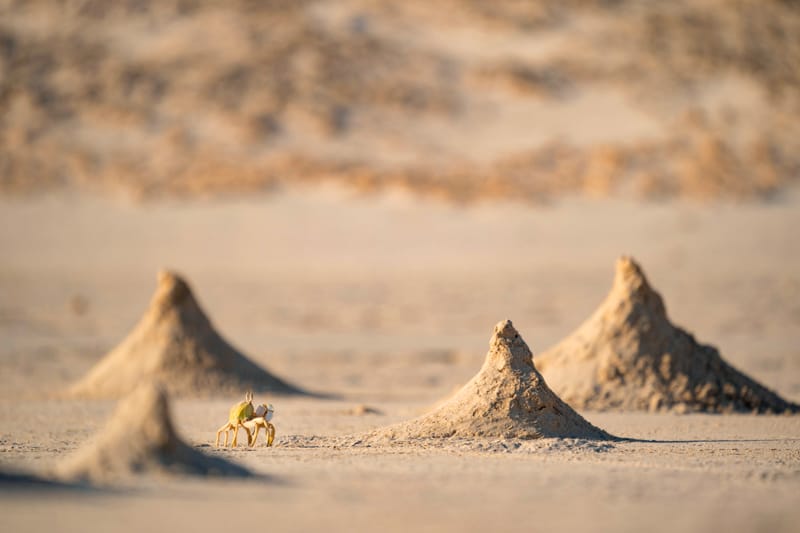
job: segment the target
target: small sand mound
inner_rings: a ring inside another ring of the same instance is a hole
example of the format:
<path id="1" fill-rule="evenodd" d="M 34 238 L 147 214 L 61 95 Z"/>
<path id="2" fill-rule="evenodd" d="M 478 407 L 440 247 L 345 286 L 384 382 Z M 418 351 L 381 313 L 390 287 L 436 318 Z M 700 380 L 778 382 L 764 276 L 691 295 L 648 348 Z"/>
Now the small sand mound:
<path id="1" fill-rule="evenodd" d="M 176 274 L 162 270 L 158 278 L 158 287 L 147 312 L 126 339 L 107 355 L 79 382 L 69 390 L 72 395 L 84 397 L 119 397 L 131 392 L 142 380 L 156 380 L 165 384 L 173 394 L 192 396 L 231 394 L 238 395 L 247 390 L 284 394 L 296 394 L 302 391 L 267 372 L 238 351 L 219 335 L 194 297 L 188 284 Z"/>
<path id="2" fill-rule="evenodd" d="M 788 402 L 725 362 L 714 347 L 698 343 L 693 336 L 669 321 L 662 298 L 649 284 L 639 265 L 627 256 L 617 261 L 615 278 L 611 292 L 593 315 L 576 331 L 560 343 L 536 358 L 536 363 L 558 394 L 573 406 L 601 410 L 660 410 L 718 412 L 740 411 L 755 412 L 796 412 L 799 407 Z"/>
<path id="3" fill-rule="evenodd" d="M 508 319 L 496 325 L 490 344 L 490 348 L 482 368 L 458 393 L 432 412 L 417 419 L 386 428 L 370 435 L 377 438 L 396 439 L 465 437 L 489 437 L 529 439 L 551 437 L 566 438 L 609 439 L 613 437 L 589 423 L 552 392 L 534 366 L 531 351 Z"/>
<path id="4" fill-rule="evenodd" d="M 179 474 L 209 476 L 251 476 L 248 470 L 223 459 L 207 456 L 184 443 L 177 434 L 172 423 L 167 397 L 163 387 L 146 382 L 120 403 L 105 429 L 96 440 L 60 465 L 56 472 L 58 476 L 68 480 L 103 482 L 133 474 L 153 473 L 158 474 Z"/>

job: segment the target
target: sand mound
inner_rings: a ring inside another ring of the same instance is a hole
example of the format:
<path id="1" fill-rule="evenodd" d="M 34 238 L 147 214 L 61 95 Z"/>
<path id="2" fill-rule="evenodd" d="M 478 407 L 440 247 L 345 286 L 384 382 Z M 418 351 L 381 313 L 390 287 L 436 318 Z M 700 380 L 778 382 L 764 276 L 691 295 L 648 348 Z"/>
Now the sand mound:
<path id="1" fill-rule="evenodd" d="M 173 394 L 186 395 L 240 394 L 247 390 L 284 394 L 302 393 L 301 390 L 272 375 L 235 349 L 218 334 L 194 297 L 188 284 L 175 273 L 161 271 L 158 278 L 158 287 L 147 312 L 126 339 L 107 355 L 80 381 L 69 390 L 70 394 L 86 397 L 118 397 L 131 391 L 144 379 L 154 379 L 164 383 Z"/>
<path id="2" fill-rule="evenodd" d="M 490 348 L 482 368 L 458 393 L 431 413 L 414 420 L 380 430 L 372 436 L 393 439 L 462 437 L 493 437 L 529 439 L 546 437 L 608 439 L 613 437 L 586 421 L 552 392 L 534 366 L 531 352 L 510 321 L 506 320 L 497 324 L 490 342 Z"/>
<path id="3" fill-rule="evenodd" d="M 587 409 L 662 410 L 719 412 L 740 411 L 772 412 L 797 411 L 798 407 L 788 402 L 725 362 L 714 347 L 698 343 L 693 336 L 669 321 L 661 296 L 650 286 L 639 265 L 628 257 L 618 259 L 612 290 L 596 312 L 576 331 L 560 343 L 536 358 L 536 363 L 558 394 L 573 406 Z"/>
<path id="4" fill-rule="evenodd" d="M 249 470 L 219 458 L 206 456 L 183 442 L 177 434 L 172 423 L 167 397 L 163 387 L 146 382 L 120 403 L 105 429 L 95 441 L 61 464 L 56 473 L 60 477 L 72 480 L 102 482 L 125 475 L 148 473 L 226 476 L 250 476 Z"/>

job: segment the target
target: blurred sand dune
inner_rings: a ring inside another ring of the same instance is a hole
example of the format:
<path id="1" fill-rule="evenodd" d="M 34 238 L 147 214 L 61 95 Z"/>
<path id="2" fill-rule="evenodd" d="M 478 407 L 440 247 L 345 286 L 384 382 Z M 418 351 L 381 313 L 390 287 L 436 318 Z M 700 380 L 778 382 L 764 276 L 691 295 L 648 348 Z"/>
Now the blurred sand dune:
<path id="1" fill-rule="evenodd" d="M 45 188 L 81 187 L 108 192 L 121 189 L 137 197 L 213 195 L 269 189 L 278 185 L 335 180 L 365 191 L 390 187 L 455 201 L 500 197 L 534 201 L 573 190 L 595 195 L 683 196 L 699 198 L 771 196 L 798 177 L 800 159 L 800 11 L 796 3 L 773 0 L 648 2 L 640 0 L 540 2 L 448 0 L 444 2 L 330 1 L 207 2 L 199 0 L 73 1 L 0 0 L 0 192 L 25 193 Z"/>

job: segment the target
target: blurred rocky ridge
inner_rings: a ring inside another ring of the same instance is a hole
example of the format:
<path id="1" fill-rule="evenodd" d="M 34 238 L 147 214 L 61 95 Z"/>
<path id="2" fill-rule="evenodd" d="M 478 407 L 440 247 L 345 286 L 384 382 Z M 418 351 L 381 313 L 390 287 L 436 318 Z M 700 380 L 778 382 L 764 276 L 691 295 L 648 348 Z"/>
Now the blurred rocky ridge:
<path id="1" fill-rule="evenodd" d="M 561 193 L 628 194 L 647 197 L 736 198 L 770 197 L 800 176 L 800 3 L 786 0 L 712 0 L 661 2 L 639 0 L 445 1 L 429 2 L 275 0 L 271 1 L 138 0 L 120 1 L 0 0 L 0 192 L 10 194 L 76 187 L 105 192 L 121 190 L 141 198 L 239 193 L 303 182 L 335 181 L 368 191 L 391 187 L 456 201 L 506 197 L 535 202 Z"/>

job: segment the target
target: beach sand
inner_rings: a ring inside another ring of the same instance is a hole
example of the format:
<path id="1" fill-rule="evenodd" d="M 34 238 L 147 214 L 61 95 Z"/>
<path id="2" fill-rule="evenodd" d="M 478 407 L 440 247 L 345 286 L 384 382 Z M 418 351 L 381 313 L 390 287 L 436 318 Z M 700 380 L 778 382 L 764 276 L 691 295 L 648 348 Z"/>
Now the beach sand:
<path id="1" fill-rule="evenodd" d="M 221 451 L 212 447 L 215 432 L 239 397 L 173 400 L 173 421 L 182 438 L 201 452 L 231 460 L 269 478 L 231 481 L 153 477 L 130 478 L 100 489 L 25 484 L 0 478 L 0 529 L 7 531 L 121 531 L 276 527 L 288 531 L 410 530 L 441 531 L 588 529 L 603 531 L 794 531 L 800 517 L 800 416 L 580 412 L 589 422 L 615 435 L 644 441 L 453 439 L 365 446 L 357 435 L 420 415 L 464 385 L 482 366 L 494 324 L 507 317 L 522 332 L 535 357 L 574 330 L 606 296 L 616 257 L 627 253 L 639 259 L 667 302 L 672 321 L 720 349 L 729 362 L 789 400 L 800 401 L 800 248 L 795 228 L 800 227 L 800 193 L 791 189 L 771 203 L 703 204 L 567 198 L 534 209 L 510 202 L 459 208 L 394 194 L 364 197 L 329 188 L 209 202 L 156 202 L 142 205 L 78 194 L 0 200 L 0 468 L 45 475 L 102 430 L 116 403 L 58 397 L 128 333 L 148 306 L 157 270 L 168 267 L 185 275 L 212 322 L 235 347 L 288 381 L 332 397 L 255 397 L 275 404 L 276 446 Z M 378 412 L 357 416 L 360 405 Z"/>

